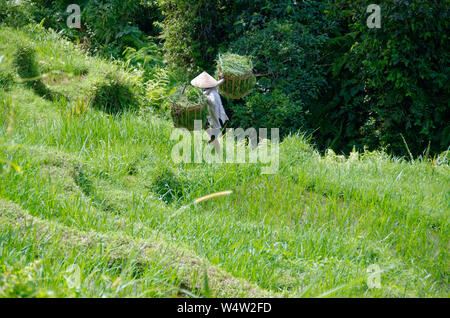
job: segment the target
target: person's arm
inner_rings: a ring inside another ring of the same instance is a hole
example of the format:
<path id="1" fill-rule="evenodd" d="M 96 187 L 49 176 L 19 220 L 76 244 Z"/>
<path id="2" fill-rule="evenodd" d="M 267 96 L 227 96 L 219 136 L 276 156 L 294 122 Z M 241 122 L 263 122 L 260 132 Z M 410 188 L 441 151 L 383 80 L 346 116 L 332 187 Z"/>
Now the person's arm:
<path id="1" fill-rule="evenodd" d="M 226 79 L 222 78 L 218 81 L 218 85 L 216 86 L 220 86 L 225 80 Z"/>

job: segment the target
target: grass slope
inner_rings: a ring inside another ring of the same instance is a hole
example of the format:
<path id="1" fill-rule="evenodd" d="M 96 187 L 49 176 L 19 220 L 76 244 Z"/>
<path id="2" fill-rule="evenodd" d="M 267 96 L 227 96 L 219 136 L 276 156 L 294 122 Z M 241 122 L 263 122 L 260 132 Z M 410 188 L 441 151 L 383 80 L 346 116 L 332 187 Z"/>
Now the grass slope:
<path id="1" fill-rule="evenodd" d="M 17 163 L 23 173 L 5 167 L 0 174 L 0 296 L 176 296 L 407 297 L 449 297 L 448 253 L 450 197 L 450 172 L 447 157 L 409 161 L 392 158 L 381 152 L 352 153 L 347 159 L 330 152 L 323 157 L 301 136 L 287 137 L 280 146 L 280 172 L 274 175 L 260 175 L 261 164 L 174 164 L 171 159 L 171 123 L 147 111 L 128 111 L 115 115 L 90 107 L 79 113 L 71 111 L 79 99 L 91 93 L 91 86 L 109 71 L 121 72 L 129 81 L 136 81 L 139 76 L 100 59 L 88 57 L 53 33 L 37 28 L 18 30 L 0 27 L 0 55 L 6 56 L 0 68 L 14 74 L 13 58 L 16 46 L 25 42 L 35 49 L 41 72 L 61 71 L 60 75 L 45 81 L 50 90 L 65 100 L 45 98 L 21 83 L 16 74 L 14 84 L 0 93 L 0 158 Z M 368 288 L 367 283 L 368 269 L 373 263 L 381 268 L 381 288 Z M 234 190 L 233 194 L 196 205 L 190 204 L 198 197 L 223 190 Z"/>

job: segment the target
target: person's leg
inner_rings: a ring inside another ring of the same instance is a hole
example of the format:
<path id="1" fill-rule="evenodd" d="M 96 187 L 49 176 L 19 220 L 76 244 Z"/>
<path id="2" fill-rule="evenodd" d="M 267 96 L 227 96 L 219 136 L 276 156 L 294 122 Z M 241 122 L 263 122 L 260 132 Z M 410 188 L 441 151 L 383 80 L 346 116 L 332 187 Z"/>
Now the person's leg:
<path id="1" fill-rule="evenodd" d="M 212 140 L 212 143 L 216 151 L 216 153 L 219 153 L 220 149 L 220 144 L 218 140 L 219 139 L 214 138 L 216 139 Z"/>
<path id="2" fill-rule="evenodd" d="M 219 135 L 220 133 L 220 129 L 216 128 L 209 127 L 207 130 L 208 134 L 210 135 L 210 139 L 208 142 L 208 143 L 212 143 L 215 148 L 216 152 L 219 152 L 220 150 L 220 144 L 218 140 Z"/>
<path id="3" fill-rule="evenodd" d="M 213 143 L 217 153 L 218 152 L 220 151 L 220 145 L 218 141 L 219 135 L 221 131 L 221 126 L 220 122 L 210 116 L 208 116 L 208 123 L 209 123 L 208 127 L 206 131 L 210 136 L 210 141 L 209 139 L 208 143 Z"/>
<path id="4" fill-rule="evenodd" d="M 207 142 L 209 143 L 215 140 L 215 135 L 214 135 L 211 127 L 208 127 L 206 130 L 206 131 L 209 135 L 210 136 L 210 140 Z"/>
<path id="5" fill-rule="evenodd" d="M 207 120 L 205 127 L 205 131 L 209 134 L 210 138 L 210 141 L 209 139 L 208 143 L 215 139 L 215 135 L 214 137 L 212 130 L 213 124 L 213 120 L 208 115 Z"/>

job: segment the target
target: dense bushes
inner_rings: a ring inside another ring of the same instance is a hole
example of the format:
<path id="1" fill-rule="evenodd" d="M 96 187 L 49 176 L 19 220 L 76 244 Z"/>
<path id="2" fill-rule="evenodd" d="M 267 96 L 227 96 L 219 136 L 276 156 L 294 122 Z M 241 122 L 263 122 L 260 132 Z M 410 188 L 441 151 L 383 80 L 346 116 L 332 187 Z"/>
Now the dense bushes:
<path id="1" fill-rule="evenodd" d="M 89 0 L 82 12 L 83 21 L 86 27 L 86 33 L 90 41 L 90 46 L 93 51 L 100 51 L 100 53 L 117 57 L 121 56 L 126 47 L 131 47 L 139 49 L 146 45 L 148 35 L 152 35 L 156 33 L 152 23 L 158 19 L 159 12 L 155 5 L 155 1 L 142 1 L 128 0 L 124 1 L 114 0 L 107 1 Z"/>
<path id="2" fill-rule="evenodd" d="M 0 24 L 4 23 L 10 26 L 19 27 L 35 21 L 34 18 L 35 8 L 32 6 L 30 6 L 30 3 L 22 1 L 18 1 L 0 0 Z"/>
<path id="3" fill-rule="evenodd" d="M 169 64 L 176 68 L 182 68 L 187 75 L 192 76 L 201 69 L 214 72 L 214 60 L 218 52 L 230 51 L 243 55 L 253 56 L 258 80 L 255 96 L 249 96 L 244 101 L 231 103 L 228 111 L 233 113 L 231 126 L 271 127 L 275 124 L 282 128 L 282 133 L 286 134 L 304 126 L 307 110 L 304 105 L 310 105 L 319 95 L 321 90 L 326 87 L 325 68 L 319 64 L 321 55 L 320 47 L 326 41 L 325 26 L 329 24 L 323 19 L 317 20 L 321 13 L 322 6 L 313 1 L 305 1 L 300 4 L 289 0 L 279 1 L 195 1 L 179 1 L 166 0 L 161 1 L 165 16 L 162 35 L 165 40 L 164 44 Z M 322 27 L 316 27 L 322 22 Z"/>
<path id="4" fill-rule="evenodd" d="M 255 68 L 258 78 L 256 97 L 248 96 L 245 101 L 248 110 L 254 120 L 250 126 L 275 127 L 280 127 L 282 135 L 307 127 L 308 113 L 308 106 L 312 105 L 319 98 L 320 94 L 327 86 L 324 67 L 320 64 L 321 54 L 320 48 L 327 38 L 322 30 L 316 30 L 310 27 L 309 21 L 302 21 L 301 17 L 308 9 L 320 13 L 319 9 L 298 5 L 291 9 L 289 13 L 277 19 L 279 8 L 287 8 L 286 3 L 277 3 L 264 19 L 255 12 L 249 12 L 245 17 L 241 17 L 240 23 L 247 25 L 245 31 L 236 33 L 236 40 L 230 44 L 230 49 L 237 53 L 254 56 Z M 233 116 L 233 126 L 246 125 L 242 117 Z"/>
<path id="5" fill-rule="evenodd" d="M 20 77 L 24 79 L 28 79 L 35 78 L 40 76 L 40 71 L 37 63 L 34 49 L 26 45 L 18 47 L 14 55 L 14 64 Z"/>
<path id="6" fill-rule="evenodd" d="M 223 27 L 223 13 L 221 4 L 227 1 L 220 1 L 200 0 L 196 1 L 186 0 L 159 0 L 164 17 L 161 36 L 164 40 L 165 55 L 170 66 L 182 68 L 185 73 L 190 76 L 194 76 L 202 69 L 213 72 L 214 68 L 214 62 L 217 52 L 218 46 L 226 33 Z"/>
<path id="7" fill-rule="evenodd" d="M 251 127 L 257 128 L 280 127 L 285 133 L 289 130 L 284 129 L 287 124 L 292 130 L 292 127 L 302 127 L 304 124 L 303 109 L 301 106 L 293 107 L 294 103 L 289 96 L 284 93 L 280 89 L 276 89 L 273 91 L 266 94 L 260 92 L 256 92 L 245 99 L 245 104 L 237 102 L 230 102 L 229 109 L 233 115 L 232 118 L 233 118 L 231 127 L 242 127 L 246 128 Z"/>
<path id="8" fill-rule="evenodd" d="M 126 47 L 132 47 L 138 49 L 146 46 L 148 41 L 147 37 L 157 35 L 159 31 L 158 27 L 152 23 L 161 19 L 161 15 L 155 0 L 142 0 L 138 1 L 130 0 L 83 0 L 77 2 L 81 9 L 81 29 L 71 29 L 67 27 L 66 22 L 68 17 L 71 13 L 66 11 L 68 5 L 74 2 L 67 0 L 30 0 L 38 8 L 34 12 L 35 21 L 40 21 L 45 18 L 44 26 L 60 30 L 62 34 L 70 38 L 84 43 L 90 52 L 115 57 L 121 57 Z"/>
<path id="9" fill-rule="evenodd" d="M 381 1 L 382 24 L 380 29 L 368 29 L 366 25 L 366 1 L 351 1 L 343 0 L 333 2 L 328 19 L 334 20 L 337 25 L 325 53 L 332 54 L 329 81 L 332 88 L 328 93 L 328 98 L 316 115 L 317 123 L 321 123 L 321 127 L 343 127 L 338 142 L 332 145 L 337 148 L 349 150 L 354 144 L 358 146 L 368 145 L 372 148 L 382 146 L 395 153 L 406 153 L 406 148 L 402 140 L 403 135 L 411 151 L 416 154 L 422 153 L 430 142 L 431 152 L 438 152 L 446 149 L 450 142 L 450 127 L 446 118 L 450 118 L 449 99 L 449 46 L 448 42 L 449 26 L 449 11 L 444 1 Z M 321 131 L 319 139 L 333 138 L 333 131 Z"/>

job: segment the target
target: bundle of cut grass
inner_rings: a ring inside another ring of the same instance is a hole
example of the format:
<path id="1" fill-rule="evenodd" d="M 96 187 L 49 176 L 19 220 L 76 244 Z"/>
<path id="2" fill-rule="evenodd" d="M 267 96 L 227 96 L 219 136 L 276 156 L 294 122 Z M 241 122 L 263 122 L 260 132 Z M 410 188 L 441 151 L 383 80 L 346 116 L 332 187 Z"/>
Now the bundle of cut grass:
<path id="1" fill-rule="evenodd" d="M 179 87 L 169 98 L 172 107 L 171 114 L 175 127 L 187 128 L 189 130 L 194 130 L 194 120 L 202 120 L 203 124 L 206 120 L 206 107 L 207 100 L 200 90 L 192 86 Z"/>
<path id="2" fill-rule="evenodd" d="M 251 59 L 248 57 L 230 53 L 227 53 L 218 55 L 217 64 L 217 75 L 221 73 L 226 81 L 219 87 L 220 93 L 232 99 L 239 99 L 247 95 L 256 84 L 256 79 L 252 72 L 253 66 Z"/>
<path id="3" fill-rule="evenodd" d="M 218 62 L 218 66 L 219 70 L 221 70 L 224 75 L 226 74 L 232 76 L 242 76 L 252 72 L 253 65 L 249 57 L 239 55 L 231 53 L 227 53 L 223 54 L 219 54 L 217 62 Z"/>

